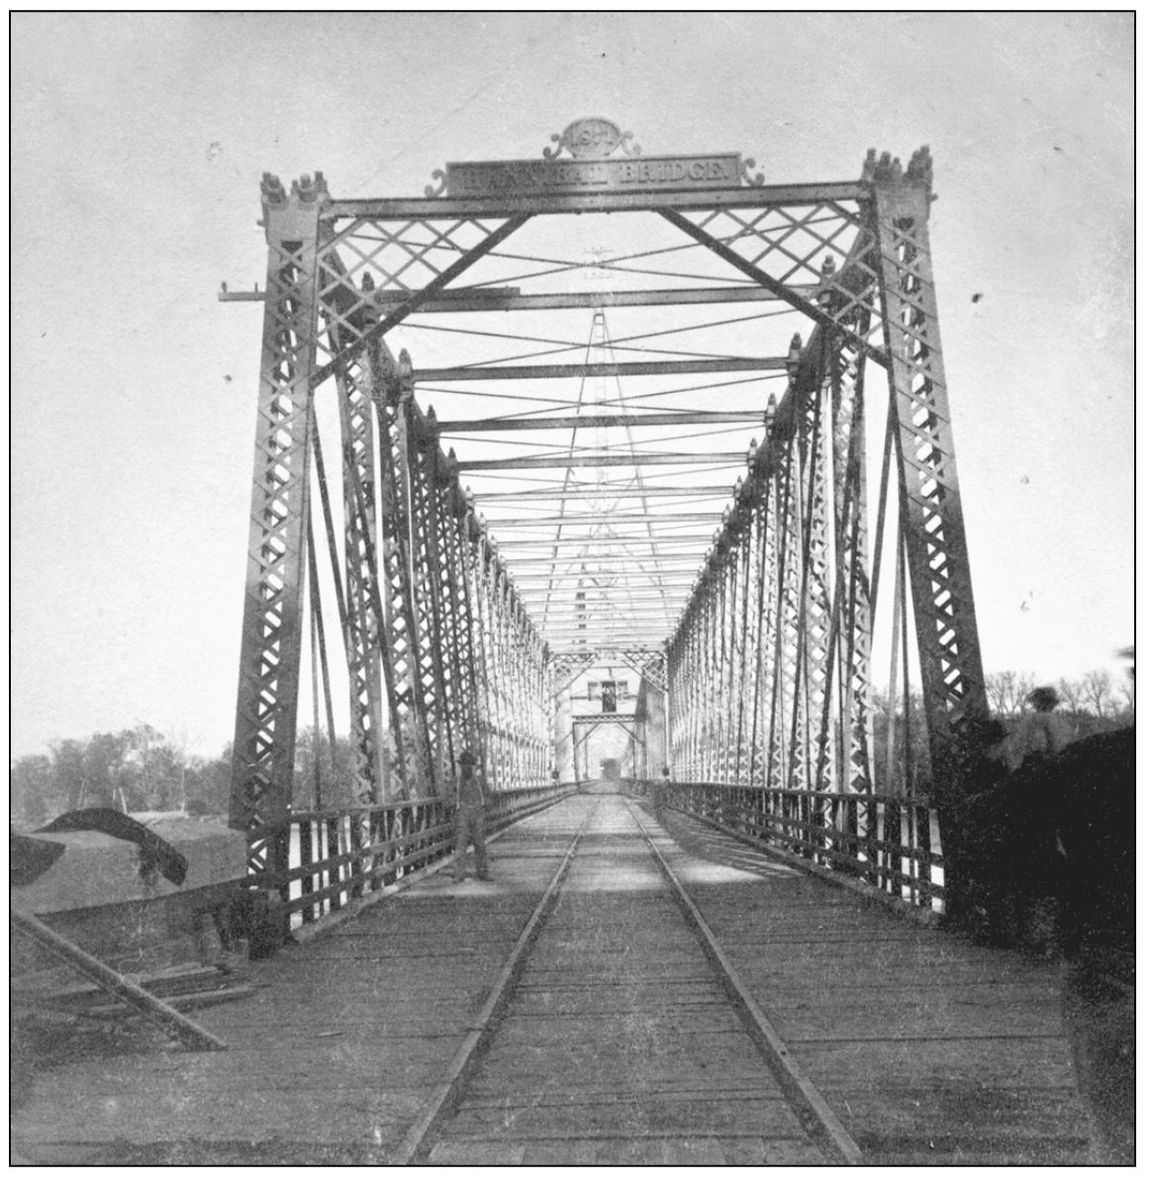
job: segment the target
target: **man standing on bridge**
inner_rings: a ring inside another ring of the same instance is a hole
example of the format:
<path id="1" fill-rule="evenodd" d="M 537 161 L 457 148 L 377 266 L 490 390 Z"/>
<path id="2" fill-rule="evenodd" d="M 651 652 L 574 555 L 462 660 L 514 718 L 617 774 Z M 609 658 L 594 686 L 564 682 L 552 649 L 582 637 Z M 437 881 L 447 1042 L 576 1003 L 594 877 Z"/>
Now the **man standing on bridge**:
<path id="1" fill-rule="evenodd" d="M 456 813 L 456 858 L 454 870 L 454 880 L 459 883 L 464 879 L 467 848 L 471 839 L 476 851 L 476 879 L 483 881 L 489 880 L 485 839 L 485 818 L 484 795 L 482 783 L 476 772 L 476 758 L 467 747 L 458 758 L 460 772 L 457 784 Z"/>

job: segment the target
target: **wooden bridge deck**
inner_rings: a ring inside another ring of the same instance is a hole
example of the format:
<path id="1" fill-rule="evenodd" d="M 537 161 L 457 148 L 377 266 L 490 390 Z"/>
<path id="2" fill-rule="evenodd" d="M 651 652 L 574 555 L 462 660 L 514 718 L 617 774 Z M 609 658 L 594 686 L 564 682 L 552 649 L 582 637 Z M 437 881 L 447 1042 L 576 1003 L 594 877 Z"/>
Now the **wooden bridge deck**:
<path id="1" fill-rule="evenodd" d="M 179 1052 L 142 1027 L 40 1073 L 11 1121 L 15 1154 L 36 1163 L 367 1163 L 393 1160 L 415 1121 L 451 1075 L 457 1053 L 578 828 L 593 815 L 564 889 L 528 956 L 498 1031 L 425 1153 L 433 1163 L 815 1163 L 830 1157 L 757 1060 L 690 931 L 676 918 L 669 889 L 629 819 L 639 814 L 748 990 L 868 1164 L 1065 1164 L 1089 1162 L 1089 1125 L 1078 1098 L 1060 1020 L 1059 969 L 911 923 L 838 888 L 674 817 L 662 828 L 639 802 L 582 794 L 517 824 L 491 845 L 494 880 L 455 885 L 447 869 L 252 968 L 256 994 L 199 1013 L 199 1022 L 230 1044 L 226 1053 Z"/>

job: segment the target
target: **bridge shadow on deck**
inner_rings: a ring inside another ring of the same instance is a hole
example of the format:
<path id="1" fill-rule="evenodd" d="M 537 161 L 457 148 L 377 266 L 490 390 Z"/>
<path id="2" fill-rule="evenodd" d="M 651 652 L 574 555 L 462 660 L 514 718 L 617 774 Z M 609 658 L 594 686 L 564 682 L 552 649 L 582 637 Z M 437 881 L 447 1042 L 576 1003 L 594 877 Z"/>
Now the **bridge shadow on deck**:
<path id="1" fill-rule="evenodd" d="M 624 880 L 614 873 L 612 800 L 600 794 L 575 796 L 514 825 L 491 845 L 494 880 L 455 885 L 447 868 L 267 962 L 251 964 L 256 995 L 202 1012 L 200 1022 L 230 1044 L 226 1053 L 187 1053 L 138 1028 L 120 1042 L 42 1071 L 12 1119 L 16 1154 L 37 1163 L 385 1163 L 444 1075 L 579 824 L 592 809 L 602 811 L 594 862 L 575 887 L 591 899 L 660 890 L 657 874 Z M 1091 1162 L 1088 1123 L 1074 1087 L 1069 1051 L 1060 1027 L 1059 968 L 915 925 L 836 887 L 671 816 L 662 827 L 645 805 L 634 803 L 741 977 L 795 1058 L 872 1164 L 1066 1164 Z M 510 1119 L 497 1098 L 471 1111 L 471 1162 L 616 1163 L 812 1162 L 801 1143 L 750 1138 L 692 1139 L 675 1117 L 675 1090 L 634 1076 L 612 1094 L 569 1098 L 535 1142 L 498 1142 Z M 543 1033 L 564 1027 L 568 1043 L 594 1040 L 571 1010 L 574 995 L 539 990 L 534 1006 L 543 1044 L 521 1049 L 526 1066 L 553 1059 Z M 666 1026 L 704 1024 L 707 1009 L 686 986 L 659 1015 Z M 632 1142 L 606 1138 L 603 1123 L 631 1123 Z M 586 977 L 597 980 L 595 944 L 579 953 Z M 655 1013 L 639 983 L 627 993 L 643 1002 L 650 1026 Z M 664 954 L 670 984 L 681 953 Z M 604 1015 L 593 1008 L 586 1023 L 603 1030 Z"/>

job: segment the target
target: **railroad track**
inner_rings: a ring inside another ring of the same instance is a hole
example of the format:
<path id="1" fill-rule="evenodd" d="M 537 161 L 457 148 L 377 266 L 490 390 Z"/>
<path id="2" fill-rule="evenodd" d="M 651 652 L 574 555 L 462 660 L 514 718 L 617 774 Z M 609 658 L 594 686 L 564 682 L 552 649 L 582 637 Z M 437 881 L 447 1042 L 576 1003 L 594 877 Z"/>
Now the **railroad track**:
<path id="1" fill-rule="evenodd" d="M 624 798 L 589 798 L 587 812 L 454 1058 L 427 1105 L 389 1158 L 393 1164 L 641 1163 L 860 1164 L 861 1150 L 799 1066 L 745 985 L 668 861 L 641 810 Z"/>

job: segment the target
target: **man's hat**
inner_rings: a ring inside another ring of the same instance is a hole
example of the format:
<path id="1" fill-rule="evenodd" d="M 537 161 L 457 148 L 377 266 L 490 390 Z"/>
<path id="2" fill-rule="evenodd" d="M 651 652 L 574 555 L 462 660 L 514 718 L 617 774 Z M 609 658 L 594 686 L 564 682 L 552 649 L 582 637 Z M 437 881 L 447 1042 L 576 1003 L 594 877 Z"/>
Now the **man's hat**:
<path id="1" fill-rule="evenodd" d="M 471 750 L 465 748 L 460 754 L 458 758 L 458 763 L 461 765 L 473 765 L 476 763 L 476 759 Z"/>

